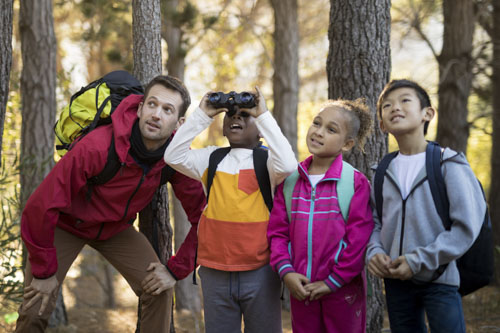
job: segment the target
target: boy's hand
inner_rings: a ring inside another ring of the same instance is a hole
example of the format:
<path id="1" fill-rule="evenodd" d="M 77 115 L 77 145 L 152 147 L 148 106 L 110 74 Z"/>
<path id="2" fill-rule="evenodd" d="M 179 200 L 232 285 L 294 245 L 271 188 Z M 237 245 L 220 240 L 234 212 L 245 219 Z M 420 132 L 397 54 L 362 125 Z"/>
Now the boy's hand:
<path id="1" fill-rule="evenodd" d="M 284 276 L 283 280 L 291 294 L 294 298 L 300 301 L 304 301 L 306 297 L 310 295 L 310 293 L 304 289 L 304 285 L 308 284 L 310 282 L 308 278 L 300 273 L 288 273 Z"/>
<path id="2" fill-rule="evenodd" d="M 389 269 L 391 264 L 391 258 L 385 254 L 383 253 L 377 253 L 377 254 L 373 256 L 370 260 L 368 264 L 368 270 L 371 274 L 376 276 L 380 278 L 386 278 L 390 277 L 390 273 Z"/>
<path id="3" fill-rule="evenodd" d="M 391 278 L 403 280 L 407 280 L 411 278 L 414 274 L 408 264 L 405 256 L 400 256 L 393 261 L 390 266 L 389 271 L 391 275 Z"/>
<path id="4" fill-rule="evenodd" d="M 209 92 L 205 94 L 200 102 L 199 106 L 207 115 L 208 116 L 212 118 L 218 114 L 222 112 L 226 112 L 229 111 L 225 108 L 216 109 L 210 104 L 208 98 L 212 91 L 209 91 Z"/>
<path id="5" fill-rule="evenodd" d="M 41 316 L 49 303 L 51 295 L 54 295 L 58 290 L 59 283 L 55 275 L 54 275 L 46 279 L 40 279 L 34 278 L 29 286 L 25 288 L 24 293 L 24 299 L 29 300 L 25 307 L 26 310 L 32 307 L 40 299 L 42 300 L 38 315 Z"/>
<path id="6" fill-rule="evenodd" d="M 176 281 L 168 271 L 164 265 L 158 262 L 151 262 L 146 271 L 150 272 L 144 279 L 141 284 L 144 291 L 145 292 L 152 295 L 158 295 L 164 291 L 173 288 L 175 285 Z"/>
<path id="7" fill-rule="evenodd" d="M 311 302 L 312 301 L 316 300 L 327 294 L 331 293 L 332 291 L 326 284 L 324 281 L 317 281 L 313 283 L 310 283 L 304 286 L 305 290 L 310 292 L 311 293 L 309 298 Z"/>
<path id="8" fill-rule="evenodd" d="M 242 108 L 240 110 L 245 112 L 255 118 L 268 111 L 264 97 L 258 86 L 255 87 L 257 94 L 256 93 L 255 96 L 256 106 L 250 109 Z"/>

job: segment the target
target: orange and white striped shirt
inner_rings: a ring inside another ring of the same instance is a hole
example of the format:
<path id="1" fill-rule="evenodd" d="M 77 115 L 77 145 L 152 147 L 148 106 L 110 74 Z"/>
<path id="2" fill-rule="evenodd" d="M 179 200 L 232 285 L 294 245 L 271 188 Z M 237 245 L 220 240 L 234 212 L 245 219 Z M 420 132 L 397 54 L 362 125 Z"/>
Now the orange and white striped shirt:
<path id="1" fill-rule="evenodd" d="M 218 165 L 211 187 L 209 201 L 203 212 L 198 229 L 198 264 L 215 269 L 226 271 L 245 271 L 259 268 L 269 263 L 269 248 L 266 235 L 269 218 L 269 212 L 261 194 L 253 166 L 253 153 L 252 149 L 233 148 Z M 165 152 L 165 161 L 178 171 L 190 177 L 201 180 L 206 191 L 207 172 L 210 154 L 220 147 L 212 146 L 201 149 L 190 150 L 189 146 L 194 138 L 214 121 L 198 108 L 194 112 L 178 130 Z M 267 163 L 272 189 L 286 178 L 296 168 L 297 164 L 293 150 L 269 111 L 256 118 L 256 125 L 270 149 Z"/>

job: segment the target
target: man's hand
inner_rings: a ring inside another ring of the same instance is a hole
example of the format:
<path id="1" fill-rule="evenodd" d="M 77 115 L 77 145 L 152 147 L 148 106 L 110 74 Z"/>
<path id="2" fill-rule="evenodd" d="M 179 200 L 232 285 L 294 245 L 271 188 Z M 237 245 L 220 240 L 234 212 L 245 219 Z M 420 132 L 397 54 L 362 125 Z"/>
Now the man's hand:
<path id="1" fill-rule="evenodd" d="M 294 298 L 302 302 L 310 293 L 304 289 L 304 285 L 311 281 L 305 276 L 301 274 L 291 272 L 293 273 L 288 273 L 284 276 L 283 280 L 291 294 Z"/>
<path id="2" fill-rule="evenodd" d="M 199 106 L 207 115 L 208 116 L 212 118 L 218 114 L 222 112 L 226 112 L 229 111 L 225 108 L 216 109 L 210 104 L 208 98 L 211 93 L 213 93 L 214 92 L 210 91 L 209 92 L 205 94 L 200 102 Z"/>
<path id="3" fill-rule="evenodd" d="M 141 284 L 144 291 L 145 292 L 152 295 L 158 295 L 164 291 L 173 288 L 175 285 L 176 281 L 168 271 L 166 267 L 162 264 L 158 262 L 153 262 L 148 266 L 147 271 L 150 272 L 144 279 Z"/>
<path id="4" fill-rule="evenodd" d="M 55 275 L 54 275 L 49 278 L 45 279 L 40 279 L 34 278 L 29 286 L 25 288 L 24 293 L 24 299 L 29 301 L 25 304 L 25 309 L 29 309 L 41 299 L 42 301 L 38 315 L 42 315 L 46 308 L 50 300 L 50 297 L 55 295 L 57 293 L 59 284 Z"/>
<path id="5" fill-rule="evenodd" d="M 326 284 L 324 281 L 315 281 L 317 282 L 310 283 L 305 285 L 304 287 L 306 291 L 310 292 L 310 298 L 309 296 L 310 301 L 313 301 L 318 299 L 327 294 L 331 293 L 332 291 Z"/>
<path id="6" fill-rule="evenodd" d="M 407 280 L 411 278 L 414 274 L 408 264 L 405 256 L 401 256 L 397 258 L 390 264 L 389 271 L 391 275 L 391 278 L 403 280 Z"/>
<path id="7" fill-rule="evenodd" d="M 389 269 L 391 264 L 391 258 L 385 254 L 381 253 L 377 253 L 377 254 L 373 256 L 370 260 L 368 264 L 368 270 L 371 274 L 376 276 L 380 278 L 389 278 L 391 273 L 390 273 Z"/>

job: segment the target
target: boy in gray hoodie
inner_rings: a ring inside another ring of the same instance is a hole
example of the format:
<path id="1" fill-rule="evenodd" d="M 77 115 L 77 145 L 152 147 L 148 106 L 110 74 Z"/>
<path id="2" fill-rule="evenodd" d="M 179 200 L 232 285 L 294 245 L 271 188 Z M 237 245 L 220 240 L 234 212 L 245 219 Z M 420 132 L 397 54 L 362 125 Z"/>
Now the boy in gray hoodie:
<path id="1" fill-rule="evenodd" d="M 453 222 L 450 230 L 446 230 L 435 206 L 427 178 L 425 167 L 425 151 L 428 143 L 425 139 L 427 128 L 435 113 L 427 93 L 417 83 L 407 80 L 393 80 L 386 85 L 379 98 L 377 106 L 381 130 L 393 135 L 398 143 L 399 153 L 391 162 L 386 172 L 382 190 L 383 202 L 381 218 L 374 212 L 375 227 L 368 245 L 366 259 L 369 272 L 384 279 L 391 332 L 426 332 L 425 313 L 432 332 L 465 332 L 465 325 L 460 295 L 458 291 L 460 280 L 455 260 L 462 256 L 473 243 L 479 233 L 486 209 L 486 205 L 479 184 L 464 155 L 447 148 L 443 151 L 441 167 L 450 204 L 450 218 Z M 439 266 L 449 264 L 437 279 L 435 273 Z M 372 187 L 372 199 L 374 203 L 374 191 Z"/>

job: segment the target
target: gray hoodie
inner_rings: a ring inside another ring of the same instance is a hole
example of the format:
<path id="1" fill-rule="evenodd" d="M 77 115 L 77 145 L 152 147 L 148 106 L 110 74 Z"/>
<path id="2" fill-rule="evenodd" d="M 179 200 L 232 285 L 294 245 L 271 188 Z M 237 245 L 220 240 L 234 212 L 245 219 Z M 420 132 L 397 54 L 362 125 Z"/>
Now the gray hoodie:
<path id="1" fill-rule="evenodd" d="M 414 275 L 412 280 L 421 281 L 429 281 L 435 271 L 440 265 L 450 263 L 444 273 L 433 282 L 459 286 L 460 280 L 455 260 L 464 254 L 471 246 L 479 233 L 486 209 L 486 204 L 478 182 L 464 155 L 447 148 L 443 152 L 443 162 L 441 167 L 450 204 L 450 217 L 453 223 L 449 231 L 445 230 L 443 223 L 439 216 L 434 203 L 424 167 L 417 176 L 405 201 L 402 197 L 399 185 L 392 168 L 393 162 L 389 166 L 386 173 L 382 192 L 383 198 L 383 224 L 376 213 L 373 186 L 371 196 L 375 226 L 368 245 L 366 257 L 367 263 L 376 253 L 384 253 L 390 256 L 393 260 L 399 256 L 404 255 Z"/>

